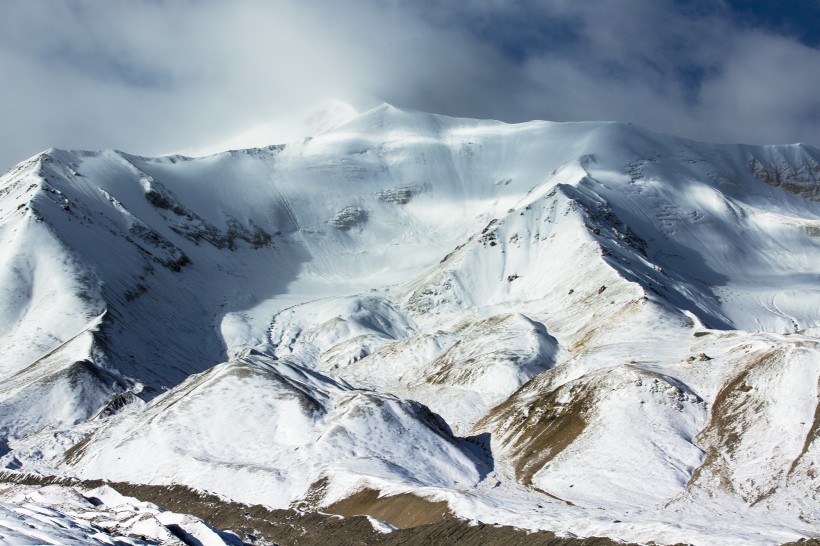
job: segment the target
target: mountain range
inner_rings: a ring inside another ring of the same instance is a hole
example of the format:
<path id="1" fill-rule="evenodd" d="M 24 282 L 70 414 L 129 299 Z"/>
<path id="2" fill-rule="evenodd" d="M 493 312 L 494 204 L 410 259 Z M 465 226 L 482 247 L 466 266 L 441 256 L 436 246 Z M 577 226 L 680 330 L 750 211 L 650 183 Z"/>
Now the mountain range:
<path id="1" fill-rule="evenodd" d="M 820 149 L 805 145 L 754 146 L 704 143 L 658 134 L 627 123 L 501 123 L 406 111 L 385 104 L 302 141 L 193 158 L 177 155 L 149 158 L 116 151 L 46 150 L 0 176 L 0 466 L 13 473 L 154 485 L 180 484 L 234 501 L 279 509 L 367 516 L 390 530 L 452 517 L 580 537 L 596 535 L 643 543 L 772 544 L 820 535 Z"/>

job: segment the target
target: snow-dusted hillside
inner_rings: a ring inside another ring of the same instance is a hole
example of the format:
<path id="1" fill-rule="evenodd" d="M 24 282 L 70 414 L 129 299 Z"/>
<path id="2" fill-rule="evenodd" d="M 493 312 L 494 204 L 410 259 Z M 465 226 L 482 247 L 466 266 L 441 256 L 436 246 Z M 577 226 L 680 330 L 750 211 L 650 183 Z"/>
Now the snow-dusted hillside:
<path id="1" fill-rule="evenodd" d="M 624 123 L 531 123 L 517 125 L 443 117 L 381 106 L 315 137 L 290 144 L 194 157 L 142 158 L 119 152 L 46 151 L 0 178 L 0 460 L 7 469 L 155 484 L 183 483 L 245 502 L 326 510 L 363 489 L 445 502 L 454 514 L 484 521 L 638 541 L 765 544 L 820 534 L 818 381 L 820 370 L 820 150 L 802 145 L 760 147 L 706 144 L 660 135 Z"/>
<path id="2" fill-rule="evenodd" d="M 43 487 L 29 486 L 8 487 L 4 486 L 0 490 L 0 542 L 9 545 L 57 544 L 67 546 L 101 545 L 114 546 L 143 546 L 156 545 L 179 546 L 198 544 L 205 546 L 240 546 L 244 543 L 239 536 L 215 529 L 196 517 L 161 510 L 155 505 L 122 495 L 107 485 L 88 490 L 52 485 Z"/>

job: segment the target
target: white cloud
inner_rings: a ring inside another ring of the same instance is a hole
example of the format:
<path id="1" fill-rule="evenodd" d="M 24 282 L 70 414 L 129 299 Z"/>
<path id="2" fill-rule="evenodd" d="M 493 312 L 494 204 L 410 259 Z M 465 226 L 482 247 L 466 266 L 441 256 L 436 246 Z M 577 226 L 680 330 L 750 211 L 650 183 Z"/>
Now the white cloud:
<path id="1" fill-rule="evenodd" d="M 784 37 L 733 25 L 725 8 L 684 14 L 672 0 L 549 2 L 475 0 L 456 3 L 427 0 L 276 1 L 161 0 L 86 2 L 71 0 L 7 0 L 0 24 L 0 113 L 6 137 L 0 156 L 0 170 L 49 146 L 76 148 L 113 147 L 147 155 L 206 146 L 330 99 L 341 99 L 362 110 L 383 100 L 402 106 L 446 114 L 519 120 L 627 119 L 657 130 L 703 139 L 757 142 L 798 141 L 820 143 L 818 84 L 819 52 Z"/>
<path id="2" fill-rule="evenodd" d="M 755 33 L 747 33 L 737 37 L 731 50 L 726 54 L 721 73 L 704 85 L 698 114 L 703 124 L 708 123 L 717 126 L 723 139 L 752 142 L 781 141 L 793 142 L 802 141 L 820 145 L 820 96 L 817 92 L 820 87 L 820 51 L 806 47 L 780 37 Z"/>

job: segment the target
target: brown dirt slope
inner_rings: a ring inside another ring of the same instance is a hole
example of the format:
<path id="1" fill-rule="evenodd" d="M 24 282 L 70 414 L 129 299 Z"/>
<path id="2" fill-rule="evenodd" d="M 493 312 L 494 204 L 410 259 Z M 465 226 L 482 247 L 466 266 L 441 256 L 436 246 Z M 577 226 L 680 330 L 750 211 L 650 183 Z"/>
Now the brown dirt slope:
<path id="1" fill-rule="evenodd" d="M 476 430 L 490 429 L 499 438 L 514 466 L 517 480 L 526 485 L 531 485 L 534 474 L 566 448 L 581 435 L 587 425 L 586 416 L 592 405 L 592 395 L 581 385 L 565 386 L 546 393 L 527 404 L 521 404 L 515 395 L 495 408 L 475 426 Z M 569 403 L 558 403 L 561 398 L 569 398 Z M 572 391 L 569 397 L 563 395 L 566 389 Z"/>
<path id="2" fill-rule="evenodd" d="M 106 483 L 123 494 L 153 503 L 166 510 L 191 514 L 204 520 L 214 527 L 235 532 L 248 544 L 259 543 L 259 539 L 285 546 L 380 545 L 384 546 L 462 544 L 489 546 L 623 546 L 624 543 L 605 538 L 593 537 L 581 539 L 560 538 L 547 531 L 529 533 L 515 528 L 485 524 L 471 525 L 465 521 L 450 517 L 434 523 L 403 529 L 387 534 L 375 532 L 366 517 L 356 516 L 344 518 L 315 512 L 301 513 L 291 510 L 274 510 L 258 505 L 253 506 L 232 502 L 183 486 L 157 486 L 122 483 Z M 105 483 L 97 480 L 80 481 L 25 475 L 0 471 L 0 481 L 32 485 L 58 484 L 67 486 L 93 488 Z M 398 499 L 393 499 L 397 504 L 389 508 L 399 511 Z"/>
<path id="3" fill-rule="evenodd" d="M 315 512 L 303 513 L 292 510 L 274 510 L 258 505 L 252 506 L 233 502 L 183 486 L 159 486 L 104 482 L 96 480 L 80 481 L 0 471 L 0 482 L 39 485 L 55 484 L 74 487 L 93 488 L 105 483 L 125 495 L 153 503 L 166 510 L 191 514 L 204 520 L 214 527 L 235 532 L 249 545 L 272 542 L 284 546 L 323 546 L 338 545 L 361 546 L 367 545 L 386 546 L 444 545 L 465 544 L 480 546 L 638 546 L 600 537 L 576 538 L 561 538 L 548 531 L 528 532 L 510 527 L 487 524 L 472 525 L 465 521 L 451 517 L 429 524 L 403 529 L 387 534 L 375 532 L 366 517 L 356 516 L 344 518 Z M 787 543 L 781 546 L 820 546 L 820 537 Z"/>
<path id="4" fill-rule="evenodd" d="M 399 528 L 408 528 L 435 523 L 453 517 L 446 502 L 433 502 L 412 494 L 400 494 L 391 496 L 379 497 L 380 492 L 372 489 L 365 489 L 322 509 L 323 511 L 348 517 L 360 515 L 370 515 Z"/>

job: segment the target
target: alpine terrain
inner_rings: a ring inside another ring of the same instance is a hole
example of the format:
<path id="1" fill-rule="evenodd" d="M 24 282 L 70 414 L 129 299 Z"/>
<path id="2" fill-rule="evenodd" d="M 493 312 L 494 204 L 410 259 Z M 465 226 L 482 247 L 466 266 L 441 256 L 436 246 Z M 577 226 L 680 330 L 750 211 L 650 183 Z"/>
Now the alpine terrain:
<path id="1" fill-rule="evenodd" d="M 346 516 L 366 515 L 384 532 L 454 518 L 576 537 L 604 536 L 637 543 L 776 544 L 820 535 L 820 149 L 802 145 L 764 146 L 706 144 L 654 133 L 626 123 L 507 123 L 450 118 L 381 105 L 313 137 L 286 144 L 193 157 L 144 158 L 117 151 L 47 150 L 0 177 L 0 465 L 8 476 L 48 476 L 159 486 L 181 484 L 234 502 Z M 77 491 L 6 484 L 0 535 L 23 533 L 15 518 L 79 518 Z M 149 540 L 162 540 L 161 525 L 204 529 L 198 543 L 230 540 L 197 518 L 151 513 Z M 102 503 L 135 503 L 104 486 L 88 494 Z M 41 508 L 13 512 L 24 496 Z M 77 523 L 83 542 L 98 535 Z"/>

